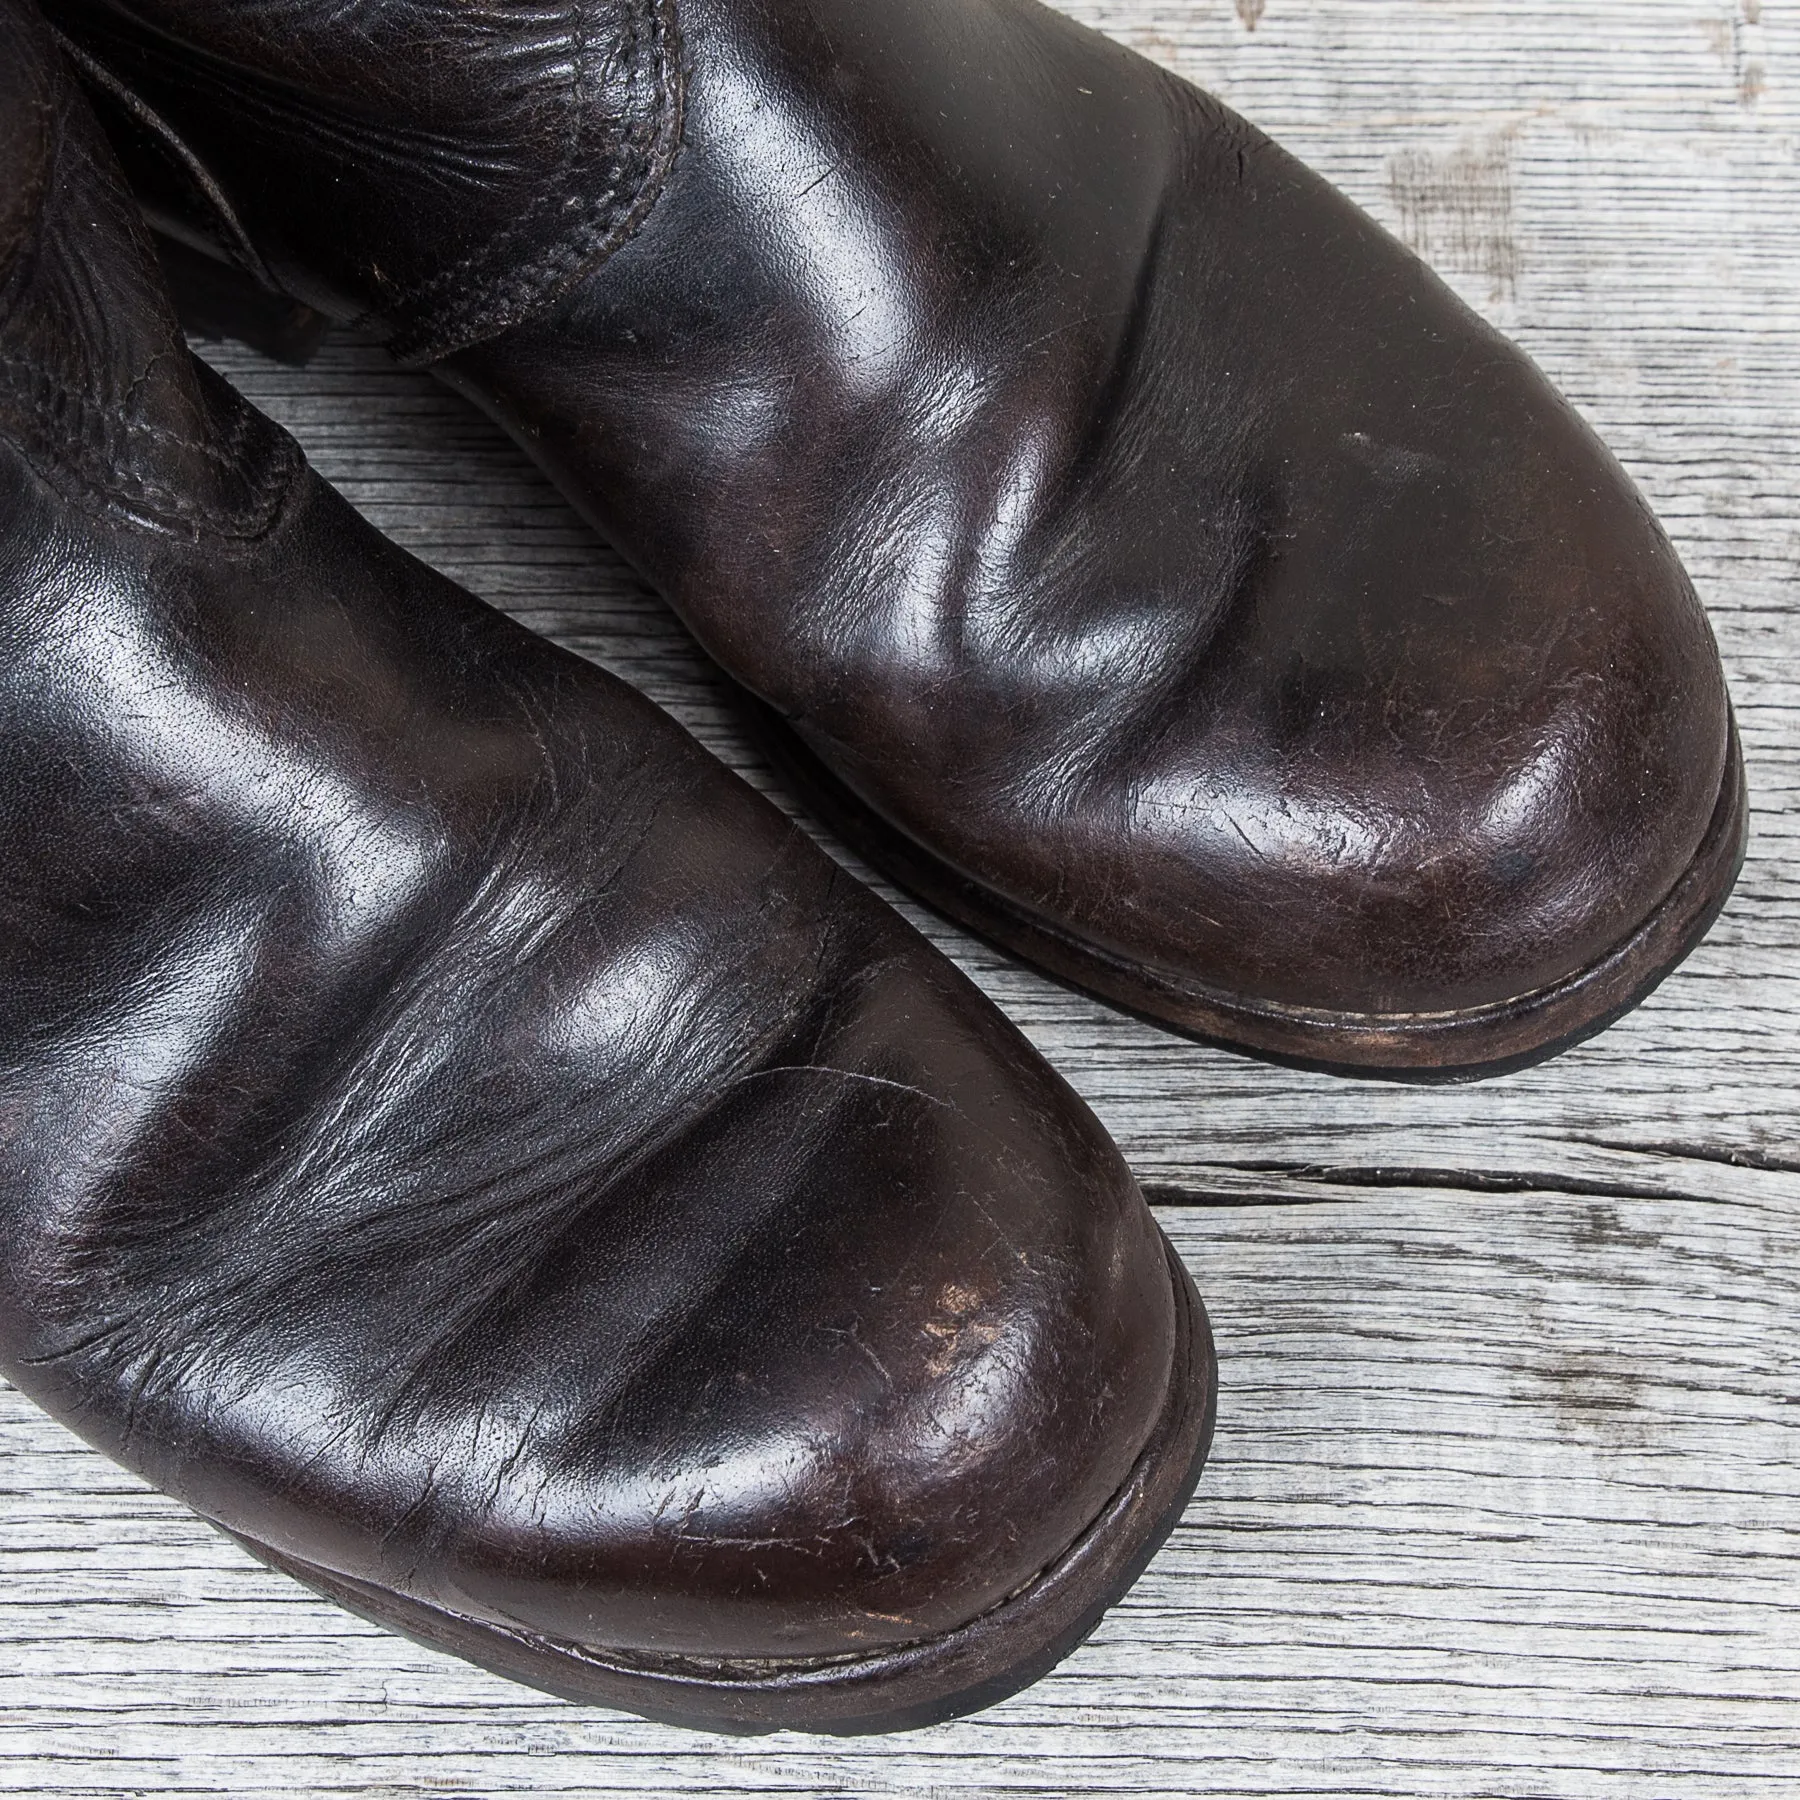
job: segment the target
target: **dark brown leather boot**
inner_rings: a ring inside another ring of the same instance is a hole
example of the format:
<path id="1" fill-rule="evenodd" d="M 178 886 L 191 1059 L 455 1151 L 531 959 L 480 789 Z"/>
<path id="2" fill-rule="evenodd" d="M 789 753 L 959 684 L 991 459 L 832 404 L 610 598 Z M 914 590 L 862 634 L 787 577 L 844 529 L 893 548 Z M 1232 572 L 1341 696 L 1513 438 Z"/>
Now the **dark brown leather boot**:
<path id="1" fill-rule="evenodd" d="M 1697 941 L 1730 890 L 1746 829 L 1742 779 L 1717 652 L 1687 577 L 1629 480 L 1543 375 L 1344 198 L 1215 101 L 1029 0 L 617 0 L 578 10 L 417 0 L 352 10 L 305 0 L 53 0 L 130 131 L 139 184 L 160 219 L 334 316 L 365 318 L 500 419 L 678 609 L 710 652 L 764 704 L 771 739 L 821 811 L 868 857 L 951 914 L 1058 974 L 1173 1025 L 1279 1056 L 1386 1074 L 1469 1075 L 1524 1063 L 1594 1031 L 1649 990 Z"/>
<path id="2" fill-rule="evenodd" d="M 1134 1578 L 1192 1490 L 1210 1426 L 1212 1365 L 1204 1315 L 1117 1152 L 1084 1107 L 954 968 L 633 691 L 489 610 L 379 537 L 305 467 L 293 443 L 190 359 L 148 270 L 141 224 L 41 22 L 18 0 L 0 3 L 0 1367 L 80 1434 L 301 1579 L 379 1621 L 550 1690 L 708 1727 L 879 1730 L 977 1707 L 1042 1673 Z"/>

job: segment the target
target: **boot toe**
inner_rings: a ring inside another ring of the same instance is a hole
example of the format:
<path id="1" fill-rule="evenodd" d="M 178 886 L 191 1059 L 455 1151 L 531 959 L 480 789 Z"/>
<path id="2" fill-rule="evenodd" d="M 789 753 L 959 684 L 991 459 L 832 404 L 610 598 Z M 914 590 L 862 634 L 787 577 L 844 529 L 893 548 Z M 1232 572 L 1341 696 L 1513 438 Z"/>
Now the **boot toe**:
<path id="1" fill-rule="evenodd" d="M 1049 1074 L 1017 1054 L 947 985 L 906 994 L 894 969 L 868 992 L 861 1026 L 801 1068 L 783 1060 L 640 1172 L 640 1197 L 660 1226 L 639 1252 L 612 1244 L 530 1323 L 529 1338 L 568 1349 L 519 1359 L 531 1381 L 554 1369 L 561 1389 L 444 1565 L 438 1597 L 453 1608 L 610 1653 L 722 1660 L 846 1656 L 940 1636 L 985 1613 L 1054 1562 L 1095 1519 L 1131 1473 L 1173 1382 L 1174 1306 L 1164 1244 L 1117 1154 Z M 587 1369 L 579 1320 L 616 1317 L 638 1297 L 629 1353 L 610 1343 Z M 752 1226 L 720 1236 L 701 1195 L 758 1193 Z M 678 1299 L 656 1269 L 678 1243 L 687 1269 Z M 901 1004 L 904 1035 L 876 1021 Z"/>
<path id="2" fill-rule="evenodd" d="M 1180 1023 L 1183 991 L 1240 1008 L 1383 1017 L 1456 1014 L 1507 1003 L 1576 977 L 1641 928 L 1689 869 L 1721 801 L 1731 727 L 1723 674 L 1705 615 L 1668 541 L 1616 460 L 1539 370 L 1346 199 L 1254 132 L 1190 92 L 1181 103 L 1192 145 L 1163 210 L 1097 418 L 1016 609 L 1031 625 L 1012 655 L 1062 673 L 1033 692 L 988 673 L 989 704 L 913 734 L 938 791 L 889 795 L 889 815 L 1032 922 L 1028 953 Z M 865 757 L 856 783 L 879 798 L 897 782 Z"/>
<path id="3" fill-rule="evenodd" d="M 1428 271 L 1321 183 L 1305 177 L 1311 234 L 1291 228 L 1285 306 L 1242 334 L 1250 366 L 1236 399 L 1257 426 L 1230 474 L 1204 456 L 1191 465 L 1210 487 L 1231 483 L 1236 534 L 1203 567 L 1199 593 L 1225 592 L 1180 674 L 1178 717 L 1162 693 L 1141 737 L 1125 733 L 1145 960 L 1275 1004 L 1381 1015 L 1456 1012 L 1513 1000 L 1576 976 L 1641 926 L 1689 868 L 1721 798 L 1730 716 L 1719 659 L 1704 613 L 1666 537 L 1613 457 L 1532 363 L 1459 304 Z M 1299 303 L 1309 286 L 1328 301 L 1316 315 Z"/>
<path id="4" fill-rule="evenodd" d="M 1729 708 L 1706 620 L 1673 555 L 1597 447 L 1576 443 L 1568 480 L 1588 479 L 1573 500 L 1547 500 L 1527 523 L 1505 516 L 1492 487 L 1476 481 L 1455 545 L 1438 557 L 1415 517 L 1437 497 L 1430 485 L 1389 500 L 1394 533 L 1411 533 L 1408 554 L 1345 545 L 1335 500 L 1295 529 L 1293 550 L 1243 601 L 1247 629 L 1225 653 L 1199 671 L 1186 731 L 1163 732 L 1131 775 L 1130 925 L 1113 943 L 1150 966 L 1279 1005 L 1368 1014 L 1447 1014 L 1514 1000 L 1571 979 L 1615 950 L 1652 915 L 1692 863 L 1719 803 L 1728 754 Z M 1524 555 L 1484 550 L 1517 524 L 1527 531 Z"/>

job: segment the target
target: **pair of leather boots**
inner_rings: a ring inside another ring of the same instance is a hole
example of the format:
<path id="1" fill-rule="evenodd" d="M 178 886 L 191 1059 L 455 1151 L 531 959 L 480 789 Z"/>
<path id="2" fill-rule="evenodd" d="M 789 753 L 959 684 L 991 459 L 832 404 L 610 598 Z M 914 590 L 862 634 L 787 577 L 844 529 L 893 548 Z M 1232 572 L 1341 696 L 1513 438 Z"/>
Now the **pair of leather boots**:
<path id="1" fill-rule="evenodd" d="M 1692 589 L 1642 499 L 1541 374 L 1341 197 L 1213 100 L 1028 0 L 383 0 L 54 0 L 0 0 L 0 785 L 6 925 L 0 993 L 0 1352 L 13 1381 L 85 1437 L 301 1580 L 383 1623 L 550 1690 L 718 1729 L 880 1730 L 948 1717 L 1013 1691 L 1067 1652 L 1138 1574 L 1193 1492 L 1214 1417 L 1214 1357 L 1201 1303 L 1098 1122 L 994 1007 L 916 934 L 627 686 L 514 625 L 384 540 L 308 470 L 293 443 L 189 355 L 142 222 L 232 268 L 245 321 L 272 295 L 372 327 L 506 424 L 740 681 L 774 755 L 837 832 L 906 887 L 1035 964 L 1182 1031 L 1312 1066 L 1428 1079 L 1518 1067 L 1602 1027 L 1685 955 L 1724 901 L 1744 845 L 1742 774 L 1716 651 Z"/>

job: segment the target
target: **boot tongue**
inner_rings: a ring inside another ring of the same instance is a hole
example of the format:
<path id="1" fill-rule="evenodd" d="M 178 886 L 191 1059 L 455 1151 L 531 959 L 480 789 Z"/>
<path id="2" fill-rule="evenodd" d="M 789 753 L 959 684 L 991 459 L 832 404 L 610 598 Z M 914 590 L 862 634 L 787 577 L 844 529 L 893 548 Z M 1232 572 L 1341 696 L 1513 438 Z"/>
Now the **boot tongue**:
<path id="1" fill-rule="evenodd" d="M 252 536 L 267 526 L 292 480 L 298 457 L 290 441 L 193 360 L 160 282 L 148 237 L 110 153 L 48 31 L 25 0 L 0 0 L 0 431 L 68 500 L 120 509 L 138 521 L 186 535 Z"/>

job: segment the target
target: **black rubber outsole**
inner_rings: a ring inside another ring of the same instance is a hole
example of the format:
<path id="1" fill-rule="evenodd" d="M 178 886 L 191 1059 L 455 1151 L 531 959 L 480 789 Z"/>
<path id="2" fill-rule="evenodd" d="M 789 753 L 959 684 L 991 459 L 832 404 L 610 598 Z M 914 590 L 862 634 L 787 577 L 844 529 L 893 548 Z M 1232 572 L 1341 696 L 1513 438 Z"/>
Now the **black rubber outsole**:
<path id="1" fill-rule="evenodd" d="M 1136 1581 L 1179 1520 L 1198 1482 L 1210 1446 L 1217 1407 L 1217 1362 L 1205 1309 L 1183 1264 L 1165 1240 L 1176 1304 L 1177 1335 L 1165 1405 L 1127 1480 L 1101 1514 L 1060 1558 L 1001 1604 L 954 1632 L 861 1658 L 742 1661 L 709 1665 L 692 1658 L 655 1658 L 591 1649 L 466 1617 L 303 1562 L 236 1532 L 227 1532 L 253 1555 L 359 1616 L 427 1645 L 565 1699 L 617 1708 L 662 1723 L 737 1735 L 793 1729 L 833 1735 L 862 1735 L 920 1728 L 985 1708 L 1031 1684 L 1071 1653 Z"/>
<path id="2" fill-rule="evenodd" d="M 1179 982 L 1078 941 L 952 868 L 876 814 L 835 776 L 772 709 L 746 696 L 748 719 L 760 742 L 809 810 L 874 868 L 947 918 L 1069 986 L 1193 1040 L 1311 1072 L 1422 1085 L 1472 1082 L 1526 1069 L 1593 1037 L 1642 1002 L 1704 939 L 1732 891 L 1748 845 L 1748 795 L 1735 720 L 1729 727 L 1726 763 L 1712 818 L 1688 867 L 1652 913 L 1613 949 L 1573 975 L 1527 995 L 1459 1012 L 1374 1014 L 1325 1011 L 1250 1001 L 1195 983 Z"/>

